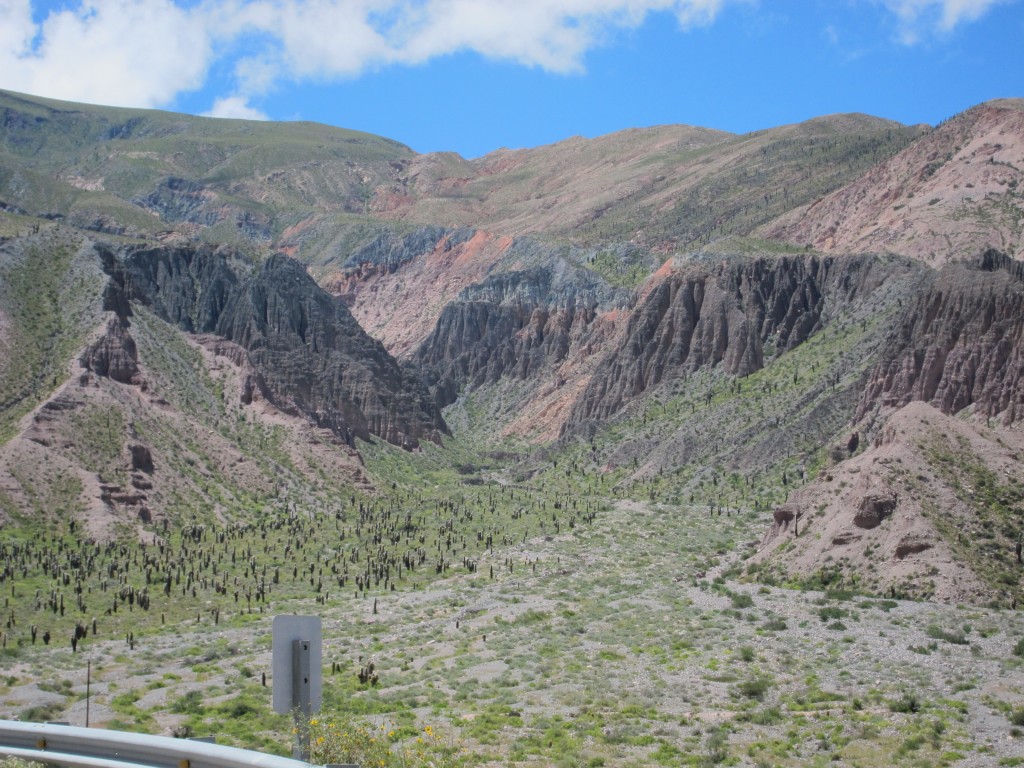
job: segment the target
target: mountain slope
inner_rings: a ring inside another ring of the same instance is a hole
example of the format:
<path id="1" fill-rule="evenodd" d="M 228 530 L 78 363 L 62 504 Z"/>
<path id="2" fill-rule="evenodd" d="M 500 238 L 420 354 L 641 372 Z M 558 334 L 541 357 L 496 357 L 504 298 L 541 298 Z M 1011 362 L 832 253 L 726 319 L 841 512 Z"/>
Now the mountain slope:
<path id="1" fill-rule="evenodd" d="M 82 227 L 142 235 L 176 228 L 184 234 L 222 240 L 248 239 L 267 243 L 310 209 L 361 212 L 370 191 L 414 155 L 404 145 L 371 135 L 309 123 L 276 123 L 203 118 L 164 112 L 79 105 L 0 91 L 0 203 L 31 214 L 63 217 Z M 25 184 L 25 174 L 33 174 L 32 184 Z"/>
<path id="2" fill-rule="evenodd" d="M 0 512 L 10 520 L 79 520 L 104 537 L 126 525 L 142 537 L 199 511 L 209 520 L 240 519 L 281 498 L 320 501 L 391 487 L 397 504 L 447 483 L 526 485 L 569 498 L 641 497 L 672 512 L 706 508 L 709 514 L 765 515 L 810 478 L 814 508 L 827 502 L 826 472 L 850 453 L 844 446 L 884 439 L 891 411 L 925 399 L 952 417 L 999 417 L 1011 430 L 1024 412 L 1019 262 L 979 247 L 997 235 L 1014 244 L 1016 151 L 1024 132 L 1013 103 L 985 104 L 933 130 L 857 115 L 836 115 L 740 136 L 682 126 L 662 126 L 467 159 L 446 153 L 421 156 L 385 139 L 308 124 L 263 125 L 67 104 L 0 93 L 5 132 L 0 140 L 0 426 Z M 816 534 L 774 550 L 761 573 L 802 573 L 784 557 L 823 567 Z M 951 544 L 949 558 L 977 576 L 964 598 L 990 600 L 1002 573 L 985 575 Z M 904 227 L 888 242 L 861 219 L 878 214 L 882 200 Z M 943 233 L 955 263 L 938 271 L 918 247 Z M 992 185 L 964 223 L 961 195 L 969 178 Z M 891 205 L 893 196 L 939 198 L 929 205 Z M 849 580 L 869 565 L 859 561 L 841 576 Z M 881 578 L 871 588 L 908 587 Z"/>
<path id="3" fill-rule="evenodd" d="M 993 248 L 1019 259 L 1024 257 L 1024 100 L 1010 99 L 982 104 L 954 117 L 895 156 L 878 164 L 853 183 L 804 207 L 798 208 L 759 230 L 759 235 L 835 253 L 890 252 L 911 256 L 939 266 L 947 261 Z"/>
<path id="4" fill-rule="evenodd" d="M 4 322 L 0 339 L 7 353 L 0 368 L 4 439 L 0 456 L 0 518 L 12 521 L 80 521 L 102 539 L 117 534 L 119 524 L 137 528 L 202 512 L 226 519 L 235 517 L 283 487 L 302 488 L 312 499 L 328 487 L 335 493 L 370 487 L 353 444 L 376 436 L 411 450 L 422 440 L 438 441 L 447 428 L 421 383 L 361 330 L 342 303 L 316 286 L 302 265 L 282 255 L 259 262 L 243 252 L 224 247 L 129 245 L 98 242 L 64 225 L 13 221 L 0 247 Z"/>
<path id="5" fill-rule="evenodd" d="M 747 569 L 762 578 L 801 579 L 835 588 L 855 588 L 898 597 L 974 603 L 991 602 L 1009 607 L 1024 599 L 1016 549 L 1023 517 L 1021 512 L 1024 438 L 1019 429 L 995 430 L 950 417 L 924 403 L 914 402 L 893 413 L 873 444 L 862 453 L 825 470 L 774 512 L 774 523 Z"/>
<path id="6" fill-rule="evenodd" d="M 254 389 L 283 410 L 303 415 L 317 426 L 329 429 L 350 445 L 373 434 L 400 445 L 415 447 L 420 438 L 437 439 L 444 425 L 439 412 L 429 406 L 415 379 L 404 374 L 380 343 L 367 336 L 342 303 L 319 288 L 300 264 L 283 255 L 273 256 L 257 266 L 237 254 L 204 247 L 165 247 L 157 248 L 127 248 L 122 254 L 101 253 L 113 282 L 106 296 L 107 308 L 119 311 L 120 321 L 130 326 L 130 302 L 142 302 L 165 320 L 190 333 L 212 334 L 236 345 L 255 374 L 247 383 L 243 399 L 251 399 Z"/>
<path id="7" fill-rule="evenodd" d="M 666 126 L 625 131 L 593 139 L 576 138 L 536 149 L 495 152 L 474 161 L 453 166 L 426 155 L 413 163 L 400 194 L 386 195 L 376 206 L 386 216 L 458 226 L 471 226 L 511 236 L 542 233 L 586 244 L 629 240 L 660 250 L 704 242 L 716 234 L 747 234 L 753 227 L 851 180 L 879 160 L 899 151 L 923 131 L 862 115 L 839 115 L 737 136 L 684 126 Z"/>

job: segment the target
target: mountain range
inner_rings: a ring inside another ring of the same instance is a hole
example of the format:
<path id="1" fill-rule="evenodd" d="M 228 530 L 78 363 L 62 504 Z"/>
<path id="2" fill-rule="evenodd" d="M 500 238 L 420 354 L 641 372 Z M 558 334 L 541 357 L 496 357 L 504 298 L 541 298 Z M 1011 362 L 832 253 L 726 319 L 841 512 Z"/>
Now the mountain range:
<path id="1" fill-rule="evenodd" d="M 340 494 L 383 494 L 403 483 L 387 471 L 391 447 L 466 468 L 466 480 L 538 481 L 567 465 L 599 479 L 608 494 L 637 495 L 680 509 L 752 510 L 765 516 L 765 537 L 745 566 L 750 578 L 815 580 L 901 596 L 1013 604 L 1020 598 L 1024 390 L 1024 99 L 983 103 L 934 127 L 904 125 L 864 115 L 835 115 L 742 135 L 685 126 L 661 126 L 519 150 L 502 149 L 471 161 L 452 153 L 419 154 L 387 138 L 307 123 L 262 123 L 83 105 L 0 91 L 0 519 L 13 530 L 35 518 L 82 527 L 95 537 L 150 536 L 156 526 L 196 518 L 241 520 L 268 497 L 287 493 L 322 503 Z"/>

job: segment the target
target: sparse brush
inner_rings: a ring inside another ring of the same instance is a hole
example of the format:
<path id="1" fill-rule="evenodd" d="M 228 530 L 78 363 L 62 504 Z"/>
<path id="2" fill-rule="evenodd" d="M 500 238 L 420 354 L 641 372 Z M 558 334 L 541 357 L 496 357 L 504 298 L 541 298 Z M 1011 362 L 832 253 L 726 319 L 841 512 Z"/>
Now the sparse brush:
<path id="1" fill-rule="evenodd" d="M 427 725 L 414 735 L 392 722 L 376 723 L 347 715 L 329 716 L 322 715 L 310 719 L 308 725 L 309 735 L 310 761 L 311 765 L 350 764 L 375 768 L 411 768 L 415 766 L 433 766 L 437 768 L 455 768 L 466 764 L 467 755 L 460 741 L 455 735 Z"/>

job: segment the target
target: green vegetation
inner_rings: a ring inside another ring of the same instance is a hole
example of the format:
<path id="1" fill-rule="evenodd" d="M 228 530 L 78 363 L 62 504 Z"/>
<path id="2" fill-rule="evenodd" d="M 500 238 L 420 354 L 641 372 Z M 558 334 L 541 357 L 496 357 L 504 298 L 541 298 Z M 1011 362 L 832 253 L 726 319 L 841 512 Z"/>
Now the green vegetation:
<path id="1" fill-rule="evenodd" d="M 10 438 L 18 419 L 65 381 L 67 360 L 80 348 L 99 320 L 98 299 L 102 284 L 97 268 L 78 254 L 81 240 L 68 233 L 57 230 L 47 230 L 30 240 L 16 256 L 0 261 L 0 330 L 9 349 L 18 351 L 17 355 L 6 355 L 0 363 L 0 442 Z"/>
<path id="2" fill-rule="evenodd" d="M 1015 600 L 1024 602 L 1024 588 L 1020 577 L 1019 546 L 1024 530 L 1024 482 L 1019 478 L 1010 476 L 1000 477 L 989 467 L 984 466 L 967 444 L 954 441 L 946 436 L 934 434 L 926 446 L 927 456 L 938 474 L 954 489 L 960 502 L 970 511 L 967 516 L 933 515 L 932 519 L 939 531 L 958 557 L 991 586 Z"/>

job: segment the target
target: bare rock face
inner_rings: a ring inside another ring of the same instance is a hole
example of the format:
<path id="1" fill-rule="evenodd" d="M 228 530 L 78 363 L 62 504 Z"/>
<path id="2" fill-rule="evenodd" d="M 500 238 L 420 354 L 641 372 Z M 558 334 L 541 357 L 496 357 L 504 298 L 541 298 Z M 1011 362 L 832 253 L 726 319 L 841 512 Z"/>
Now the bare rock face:
<path id="1" fill-rule="evenodd" d="M 139 374 L 137 351 L 136 345 L 128 330 L 127 324 L 120 317 L 114 317 L 109 320 L 106 331 L 103 336 L 85 350 L 80 357 L 80 362 L 83 367 L 99 376 L 106 377 L 122 383 L 132 383 Z"/>
<path id="2" fill-rule="evenodd" d="M 667 379 L 719 364 L 731 375 L 743 376 L 762 368 L 766 358 L 793 348 L 824 326 L 831 311 L 872 290 L 893 271 L 907 269 L 904 263 L 882 261 L 874 257 L 822 258 L 814 256 L 731 258 L 714 263 L 692 262 L 674 270 L 650 288 L 636 308 L 617 347 L 608 356 L 575 408 L 571 420 L 576 423 L 603 419 L 617 412 L 625 403 Z"/>
<path id="3" fill-rule="evenodd" d="M 887 345 L 882 360 L 872 373 L 857 410 L 857 420 L 878 409 L 898 408 L 914 400 L 926 401 L 946 414 L 954 414 L 970 406 L 989 417 L 1000 416 L 1007 425 L 1024 417 L 1024 265 L 994 251 L 988 251 L 974 264 L 950 264 L 934 276 L 905 311 Z"/>
<path id="4" fill-rule="evenodd" d="M 153 457 L 150 450 L 147 446 L 137 443 L 128 445 L 132 470 L 150 474 L 154 471 Z"/>
<path id="5" fill-rule="evenodd" d="M 895 493 L 889 492 L 870 492 L 863 496 L 858 506 L 858 510 L 853 519 L 853 524 L 860 528 L 867 529 L 875 528 L 895 511 L 897 503 L 897 497 Z"/>
<path id="6" fill-rule="evenodd" d="M 284 410 L 300 413 L 352 443 L 354 438 L 369 439 L 371 433 L 403 447 L 414 448 L 422 437 L 436 441 L 446 429 L 438 409 L 431 404 L 427 391 L 410 372 L 402 370 L 381 344 L 364 333 L 342 302 L 320 289 L 299 263 L 282 255 L 270 258 L 253 278 L 231 296 L 216 324 L 215 332 L 247 350 L 250 362 L 257 374 L 256 384 L 268 400 Z"/>
<path id="7" fill-rule="evenodd" d="M 774 524 L 776 532 L 787 530 L 792 521 L 799 518 L 801 512 L 799 506 L 795 504 L 786 503 L 779 506 L 774 510 L 773 515 Z"/>
<path id="8" fill-rule="evenodd" d="M 434 390 L 437 401 L 442 406 L 453 402 L 463 389 L 472 389 L 507 378 L 519 380 L 536 379 L 555 369 L 569 354 L 571 349 L 584 343 L 598 315 L 598 306 L 626 302 L 626 295 L 600 284 L 588 273 L 558 264 L 497 275 L 462 293 L 458 299 L 445 307 L 433 331 L 417 350 L 413 358 Z"/>
<path id="9" fill-rule="evenodd" d="M 108 254 L 104 264 L 113 281 L 107 304 L 119 309 L 126 324 L 132 300 L 149 306 L 156 314 L 186 331 L 202 335 L 207 345 L 211 334 L 225 340 L 232 358 L 252 369 L 241 399 L 251 401 L 255 393 L 287 413 L 304 416 L 318 426 L 329 429 L 348 444 L 375 435 L 402 447 L 415 448 L 421 439 L 437 440 L 447 431 L 439 410 L 433 404 L 425 387 L 361 329 L 342 302 L 319 288 L 300 263 L 282 255 L 270 257 L 260 267 L 232 250 L 183 246 L 133 249 L 119 255 Z"/>

